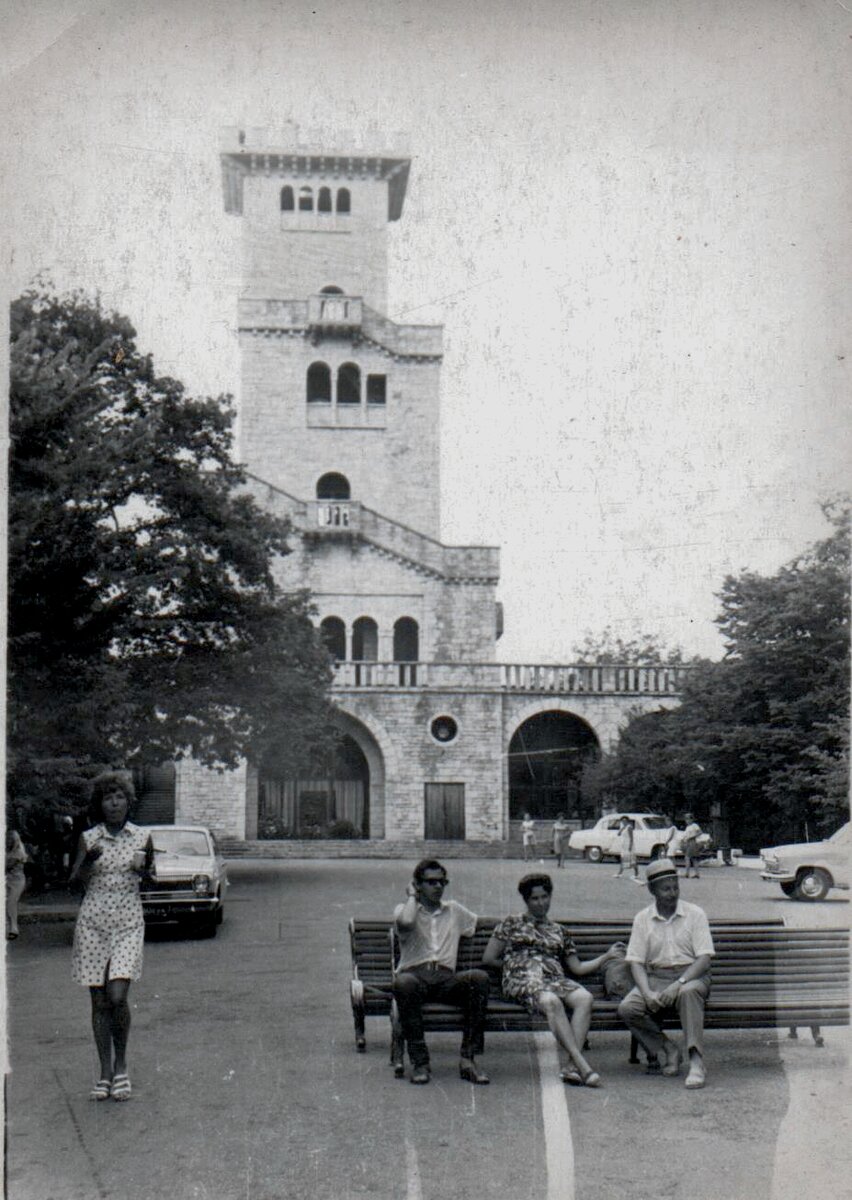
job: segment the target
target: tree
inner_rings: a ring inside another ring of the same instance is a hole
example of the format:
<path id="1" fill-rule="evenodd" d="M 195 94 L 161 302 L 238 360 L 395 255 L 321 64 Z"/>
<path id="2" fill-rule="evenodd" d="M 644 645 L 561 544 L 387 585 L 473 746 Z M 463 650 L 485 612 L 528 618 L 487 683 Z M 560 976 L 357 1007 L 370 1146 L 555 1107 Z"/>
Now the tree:
<path id="1" fill-rule="evenodd" d="M 583 641 L 573 646 L 572 657 L 577 663 L 599 665 L 627 665 L 642 664 L 655 666 L 660 665 L 681 665 L 685 661 L 682 649 L 666 647 L 656 634 L 643 634 L 636 638 L 627 640 L 618 635 L 609 626 L 597 634 L 586 632 Z"/>
<path id="2" fill-rule="evenodd" d="M 696 662 L 685 678 L 680 708 L 636 717 L 628 724 L 614 752 L 591 769 L 584 784 L 595 796 L 676 814 L 689 810 L 707 820 L 717 810 L 726 814 L 735 843 L 748 848 L 833 831 L 848 815 L 849 731 L 849 504 L 838 500 L 823 507 L 834 533 L 770 577 L 748 572 L 724 580 L 718 621 L 727 642 L 723 662 Z"/>
<path id="3" fill-rule="evenodd" d="M 13 768 L 24 772 L 35 760 L 70 757 L 81 763 L 153 761 L 190 754 L 209 766 L 233 767 L 242 755 L 260 757 L 271 743 L 286 741 L 294 766 L 329 745 L 328 658 L 312 627 L 307 593 L 280 594 L 272 576 L 274 557 L 288 553 L 287 524 L 260 509 L 246 492 L 244 471 L 231 460 L 233 415 L 228 397 L 192 399 L 177 380 L 156 375 L 151 358 L 138 352 L 132 324 L 78 293 L 64 298 L 31 290 L 13 303 L 11 317 L 9 616 L 9 739 Z"/>

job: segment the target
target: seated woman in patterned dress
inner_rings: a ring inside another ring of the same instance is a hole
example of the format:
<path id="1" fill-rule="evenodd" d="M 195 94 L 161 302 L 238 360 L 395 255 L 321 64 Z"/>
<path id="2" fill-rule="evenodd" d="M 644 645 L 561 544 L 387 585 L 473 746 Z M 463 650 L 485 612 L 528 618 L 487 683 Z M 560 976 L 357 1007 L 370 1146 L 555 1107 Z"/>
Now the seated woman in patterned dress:
<path id="1" fill-rule="evenodd" d="M 128 996 L 130 983 L 141 976 L 144 926 L 139 886 L 142 876 L 151 872 L 154 852 L 149 833 L 127 820 L 134 794 L 129 778 L 118 772 L 107 772 L 94 779 L 91 807 L 95 825 L 82 833 L 70 879 L 83 881 L 86 889 L 75 928 L 72 958 L 72 977 L 77 983 L 90 988 L 93 1032 L 100 1064 L 100 1077 L 90 1093 L 91 1100 L 129 1100 L 132 1088 L 127 1071 L 126 1054 L 130 1023 Z"/>
<path id="2" fill-rule="evenodd" d="M 624 948 L 617 943 L 600 956 L 583 962 L 578 958 L 574 944 L 563 927 L 548 919 L 554 885 L 548 874 L 533 874 L 522 878 L 517 888 L 527 905 L 526 914 L 507 917 L 496 926 L 483 956 L 483 965 L 489 967 L 502 966 L 502 991 L 506 998 L 521 1002 L 530 1012 L 543 1014 L 558 1043 L 569 1055 L 573 1065 L 560 1073 L 564 1083 L 599 1088 L 601 1079 L 582 1054 L 591 1019 L 592 997 L 587 989 L 566 976 L 566 968 L 574 976 L 586 976 L 600 969 L 610 960 L 621 957 Z"/>

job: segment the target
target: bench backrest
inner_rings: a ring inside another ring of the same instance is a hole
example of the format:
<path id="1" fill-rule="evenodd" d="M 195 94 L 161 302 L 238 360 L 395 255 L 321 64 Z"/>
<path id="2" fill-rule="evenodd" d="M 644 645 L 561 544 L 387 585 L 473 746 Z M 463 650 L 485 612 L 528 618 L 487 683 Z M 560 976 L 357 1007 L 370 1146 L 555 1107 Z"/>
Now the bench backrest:
<path id="1" fill-rule="evenodd" d="M 787 929 L 780 920 L 712 919 L 710 924 L 717 953 L 713 965 L 714 989 L 730 987 L 739 990 L 766 988 L 844 990 L 848 987 L 849 963 L 849 929 Z M 392 981 L 392 922 L 388 920 L 351 920 L 350 927 L 353 966 L 366 987 L 387 991 Z M 630 919 L 560 921 L 569 930 L 581 959 L 593 958 L 605 951 L 614 941 L 627 942 L 632 924 Z M 498 918 L 479 918 L 474 936 L 460 940 L 457 965 L 460 970 L 478 965 Z M 600 993 L 600 979 L 596 975 L 587 980 L 593 992 Z"/>

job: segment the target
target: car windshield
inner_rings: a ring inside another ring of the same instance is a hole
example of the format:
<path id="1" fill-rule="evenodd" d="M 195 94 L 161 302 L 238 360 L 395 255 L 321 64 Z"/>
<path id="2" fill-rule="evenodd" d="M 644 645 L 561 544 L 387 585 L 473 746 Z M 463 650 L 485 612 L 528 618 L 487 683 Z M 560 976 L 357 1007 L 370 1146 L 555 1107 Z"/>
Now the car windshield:
<path id="1" fill-rule="evenodd" d="M 852 824 L 847 823 L 835 832 L 828 840 L 832 842 L 839 842 L 848 839 Z"/>
<path id="2" fill-rule="evenodd" d="M 670 823 L 663 817 L 659 816 L 644 817 L 644 824 L 647 829 L 666 829 L 670 827 Z"/>
<path id="3" fill-rule="evenodd" d="M 211 852 L 207 835 L 201 830 L 190 830 L 170 829 L 152 831 L 152 839 L 155 850 L 165 854 L 199 857 L 209 856 Z"/>

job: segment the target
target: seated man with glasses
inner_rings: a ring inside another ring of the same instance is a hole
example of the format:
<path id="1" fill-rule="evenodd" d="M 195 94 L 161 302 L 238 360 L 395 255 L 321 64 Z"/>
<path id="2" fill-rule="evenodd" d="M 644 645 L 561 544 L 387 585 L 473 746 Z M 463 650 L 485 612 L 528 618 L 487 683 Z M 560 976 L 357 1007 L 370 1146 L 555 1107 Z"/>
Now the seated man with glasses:
<path id="1" fill-rule="evenodd" d="M 477 969 L 455 972 L 459 938 L 473 935 L 476 925 L 476 915 L 454 900 L 444 900 L 443 896 L 448 880 L 445 868 L 437 860 L 422 860 L 415 868 L 412 881 L 407 888 L 407 900 L 395 908 L 394 917 L 400 948 L 400 958 L 393 986 L 403 1034 L 412 1066 L 411 1083 L 426 1084 L 430 1081 L 430 1061 L 423 1030 L 422 1006 L 427 1000 L 459 1007 L 464 1012 L 464 1030 L 461 1043 L 459 1071 L 461 1078 L 476 1084 L 489 1084 L 489 1077 L 477 1067 L 474 1056 L 483 1051 L 484 1041 L 483 1033 L 489 986 L 487 971 Z"/>

